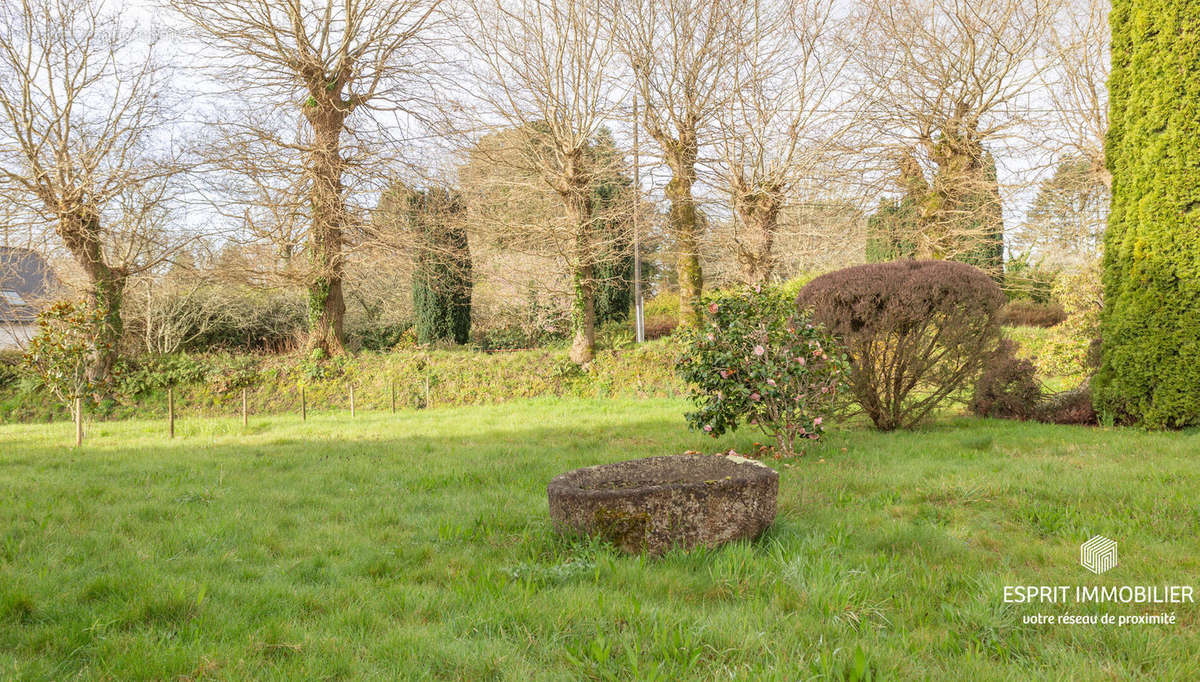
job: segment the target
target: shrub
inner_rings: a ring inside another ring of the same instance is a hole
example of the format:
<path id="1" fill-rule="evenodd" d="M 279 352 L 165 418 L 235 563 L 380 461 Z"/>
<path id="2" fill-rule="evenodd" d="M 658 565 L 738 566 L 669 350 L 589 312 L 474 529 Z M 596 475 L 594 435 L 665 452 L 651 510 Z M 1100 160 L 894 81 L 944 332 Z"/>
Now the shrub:
<path id="1" fill-rule="evenodd" d="M 712 296 L 706 301 L 704 322 L 685 336 L 685 351 L 677 365 L 683 379 L 690 385 L 697 411 L 686 415 L 690 425 L 715 437 L 736 429 L 742 420 L 755 425 L 775 440 L 781 453 L 790 457 L 804 439 L 818 439 L 824 429 L 824 422 L 843 386 L 845 361 L 829 334 L 809 321 L 808 315 L 792 312 L 790 303 L 777 293 L 756 290 Z"/>
<path id="2" fill-rule="evenodd" d="M 37 320 L 38 332 L 30 341 L 23 357 L 23 368 L 26 374 L 35 379 L 39 388 L 54 395 L 69 407 L 77 423 L 81 423 L 83 402 L 89 399 L 97 404 L 110 403 L 113 387 L 119 376 L 119 366 L 112 371 L 98 375 L 90 369 L 95 358 L 113 350 L 107 339 L 95 333 L 97 326 L 104 323 L 109 313 L 105 306 L 90 306 L 84 302 L 64 301 L 54 304 L 39 314 Z M 77 435 L 76 445 L 82 444 Z"/>
<path id="3" fill-rule="evenodd" d="M 1200 425 L 1200 262 L 1200 192 L 1200 80 L 1193 77 L 1200 67 L 1200 53 L 1193 47 L 1200 28 L 1200 3 L 1177 0 L 1125 0 L 1113 4 L 1110 22 L 1112 29 L 1112 70 L 1110 80 L 1110 124 L 1105 149 L 1113 180 L 1111 212 L 1105 239 L 1103 283 L 1106 303 L 1102 315 L 1102 364 L 1093 384 L 1097 409 L 1119 422 L 1171 428 Z"/>
<path id="4" fill-rule="evenodd" d="M 1038 364 L 1043 370 L 1057 375 L 1081 377 L 1091 375 L 1099 364 L 1096 348 L 1099 344 L 1100 326 L 1100 315 L 1103 304 L 1099 264 L 1061 273 L 1055 283 L 1054 294 L 1057 299 L 1062 301 L 1067 317 L 1063 323 L 1057 326 L 1049 333 L 1039 354 Z"/>
<path id="5" fill-rule="evenodd" d="M 1003 307 L 1000 314 L 1000 321 L 1002 325 L 1011 326 L 1033 326 L 1046 328 L 1053 327 L 1063 322 L 1067 317 L 1067 313 L 1061 305 L 1054 303 L 1039 303 L 1025 299 L 1017 299 L 1010 302 Z"/>
<path id="6" fill-rule="evenodd" d="M 1009 261 L 1005 267 L 1003 288 L 1007 298 L 1011 301 L 1025 300 L 1035 303 L 1050 304 L 1053 300 L 1052 290 L 1056 275 L 1055 271 L 1035 264 L 1030 264 L 1027 257 L 1019 257 Z"/>
<path id="7" fill-rule="evenodd" d="M 811 309 L 814 321 L 825 326 L 842 341 L 850 357 L 849 384 L 856 401 L 881 431 L 914 426 L 945 401 L 956 398 L 965 387 L 973 384 L 1000 341 L 999 311 L 1005 300 L 1002 291 L 986 273 L 972 266 L 948 261 L 899 261 L 851 267 L 818 277 L 801 290 L 796 302 L 800 309 Z"/>
<path id="8" fill-rule="evenodd" d="M 127 347 L 149 354 L 166 355 L 181 351 L 202 351 L 218 349 L 278 352 L 293 348 L 298 335 L 305 325 L 305 298 L 300 292 L 287 290 L 268 290 L 216 284 L 193 286 L 172 285 L 143 302 L 139 297 L 129 297 L 124 308 Z"/>
<path id="9" fill-rule="evenodd" d="M 228 393 L 241 388 L 249 388 L 254 386 L 260 381 L 260 363 L 257 357 L 249 356 L 221 355 L 210 360 L 207 376 L 207 381 L 210 388 L 217 393 Z"/>
<path id="10" fill-rule="evenodd" d="M 14 350 L 0 350 L 0 388 L 4 388 L 16 383 L 21 378 L 22 352 Z"/>
<path id="11" fill-rule="evenodd" d="M 1025 420 L 1032 417 L 1042 399 L 1042 387 L 1035 377 L 1035 366 L 1027 359 L 1017 358 L 1014 354 L 1016 344 L 1008 340 L 1002 340 L 996 351 L 989 359 L 977 383 L 969 408 L 976 414 L 982 416 Z"/>
<path id="12" fill-rule="evenodd" d="M 1093 399 L 1089 381 L 1085 381 L 1076 388 L 1047 396 L 1038 407 L 1033 418 L 1041 422 L 1058 424 L 1079 425 L 1095 425 L 1098 421 L 1096 412 L 1093 406 Z"/>
<path id="13" fill-rule="evenodd" d="M 207 372 L 207 368 L 202 360 L 182 353 L 169 355 L 148 355 L 122 361 L 120 376 L 119 392 L 124 396 L 136 399 L 165 388 L 194 383 L 203 379 Z"/>
<path id="14" fill-rule="evenodd" d="M 393 322 L 371 321 L 360 326 L 348 329 L 347 333 L 348 341 L 360 348 L 366 350 L 390 350 L 404 341 L 406 336 L 412 330 L 415 335 L 414 325 L 410 322 Z"/>
<path id="15" fill-rule="evenodd" d="M 678 316 L 673 317 L 657 317 L 644 319 L 644 334 L 646 340 L 652 340 L 668 336 L 674 333 L 678 325 Z"/>
<path id="16" fill-rule="evenodd" d="M 534 348 L 552 344 L 561 341 L 567 337 L 569 322 L 567 313 L 563 308 L 545 302 L 530 288 L 527 304 L 522 305 L 510 304 L 501 306 L 491 317 L 488 324 L 476 324 L 473 333 L 473 342 L 480 350 L 505 350 Z"/>

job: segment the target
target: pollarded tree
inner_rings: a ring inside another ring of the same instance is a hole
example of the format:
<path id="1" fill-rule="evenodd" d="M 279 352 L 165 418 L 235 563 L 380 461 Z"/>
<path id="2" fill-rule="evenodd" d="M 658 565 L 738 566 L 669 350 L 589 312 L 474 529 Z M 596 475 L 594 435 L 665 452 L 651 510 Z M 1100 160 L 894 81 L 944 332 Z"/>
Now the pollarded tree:
<path id="1" fill-rule="evenodd" d="M 303 238 L 309 265 L 303 277 L 309 296 L 309 346 L 331 352 L 342 351 L 345 304 L 343 295 L 344 253 L 348 231 L 356 220 L 348 202 L 347 173 L 364 171 L 372 154 L 397 145 L 394 139 L 378 145 L 383 127 L 375 115 L 413 114 L 428 96 L 427 76 L 433 55 L 429 48 L 440 0 L 171 0 L 171 5 L 195 27 L 197 36 L 221 60 L 219 78 L 231 91 L 231 98 L 247 99 L 262 110 L 285 110 L 288 116 L 272 117 L 260 111 L 236 111 L 236 120 L 224 121 L 221 131 L 228 139 L 215 161 L 217 166 L 250 178 L 268 212 L 287 221 L 301 219 L 309 222 Z M 300 123 L 298 133 L 288 136 L 284 118 Z M 294 154 L 299 157 L 294 165 L 285 162 Z"/>
<path id="2" fill-rule="evenodd" d="M 717 116 L 735 94 L 734 75 L 740 53 L 753 41 L 744 32 L 751 26 L 756 3 L 737 0 L 608 0 L 611 16 L 605 19 L 615 27 L 617 45 L 626 55 L 643 108 L 641 123 L 656 143 L 672 177 L 665 188 L 669 202 L 668 231 L 674 244 L 680 301 L 680 323 L 692 327 L 702 319 L 701 298 L 703 283 L 700 255 L 700 240 L 703 223 L 695 195 L 701 149 L 718 139 Z"/>
<path id="3" fill-rule="evenodd" d="M 1002 143 L 1014 143 L 1036 123 L 1027 101 L 1048 66 L 1042 50 L 1061 0 L 866 0 L 861 41 L 856 52 L 862 73 L 877 85 L 870 102 L 880 140 L 891 153 L 879 155 L 896 163 L 901 186 L 909 196 L 925 194 L 918 203 L 920 232 L 912 236 L 920 256 L 966 260 L 987 268 L 998 278 L 1003 224 L 991 150 Z"/>
<path id="4" fill-rule="evenodd" d="M 467 161 L 460 167 L 458 176 L 467 205 L 467 221 L 476 249 L 476 278 L 492 299 L 506 302 L 536 300 L 543 296 L 557 300 L 569 300 L 572 238 L 564 228 L 564 208 L 559 196 L 542 179 L 539 164 L 529 164 L 528 129 L 509 128 L 484 135 L 467 153 Z M 632 301 L 632 183 L 614 139 L 603 129 L 586 147 L 592 166 L 598 169 L 594 180 L 593 207 L 595 214 L 595 314 L 597 324 L 626 318 Z M 484 316 L 489 312 L 486 296 L 480 309 Z"/>
<path id="5" fill-rule="evenodd" d="M 780 232 L 780 215 L 800 190 L 828 190 L 842 135 L 859 122 L 849 94 L 838 90 L 845 84 L 842 75 L 849 59 L 835 39 L 839 26 L 830 0 L 755 0 L 741 19 L 745 23 L 739 32 L 741 47 L 733 57 L 730 79 L 736 87 L 716 113 L 716 184 L 729 196 L 735 219 L 730 238 L 746 284 L 759 286 L 769 281 L 775 269 Z"/>
<path id="6" fill-rule="evenodd" d="M 1200 30 L 1200 5 L 1184 0 L 1117 0 L 1112 7 L 1112 73 L 1109 81 L 1110 125 L 1107 140 L 1107 163 L 1113 177 L 1113 199 L 1104 252 L 1104 307 L 1101 320 L 1102 366 L 1093 383 L 1095 405 L 1099 414 L 1152 427 L 1180 427 L 1200 425 L 1200 194 L 1200 82 L 1193 75 L 1200 71 L 1200 50 L 1195 39 Z"/>
<path id="7" fill-rule="evenodd" d="M 182 166 L 173 151 L 167 127 L 172 121 L 171 98 L 162 66 L 155 57 L 156 43 L 124 26 L 119 15 L 106 12 L 93 0 L 21 0 L 0 5 L 0 202 L 38 226 L 49 224 L 84 275 L 90 312 L 83 318 L 93 324 L 88 365 L 88 382 L 105 386 L 118 355 L 122 326 L 121 305 L 129 276 L 160 264 L 169 251 L 188 240 L 165 232 L 164 221 L 173 183 Z"/>
<path id="8" fill-rule="evenodd" d="M 465 35 L 475 54 L 478 87 L 471 97 L 481 116 L 503 120 L 510 128 L 491 140 L 498 146 L 477 146 L 474 152 L 488 157 L 509 170 L 506 190 L 524 194 L 530 179 L 552 190 L 562 207 L 562 220 L 530 231 L 519 222 L 504 228 L 518 242 L 528 242 L 535 234 L 541 248 L 557 248 L 572 273 L 570 360 L 582 364 L 592 360 L 595 350 L 595 298 L 598 264 L 609 255 L 595 194 L 599 181 L 610 174 L 606 158 L 591 150 L 613 108 L 613 88 L 618 76 L 604 0 L 472 0 Z"/>

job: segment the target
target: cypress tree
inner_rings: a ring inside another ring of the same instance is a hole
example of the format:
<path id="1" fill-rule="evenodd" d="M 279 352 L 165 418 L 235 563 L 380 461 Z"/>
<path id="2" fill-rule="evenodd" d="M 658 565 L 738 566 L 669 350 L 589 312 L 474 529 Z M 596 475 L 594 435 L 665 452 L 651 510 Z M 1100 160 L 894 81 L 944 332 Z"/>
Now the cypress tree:
<path id="1" fill-rule="evenodd" d="M 1117 421 L 1157 428 L 1200 425 L 1200 77 L 1200 4 L 1192 0 L 1115 0 L 1110 16 L 1112 32 L 1112 69 L 1110 79 L 1110 126 L 1106 146 L 1107 164 L 1113 176 L 1113 196 L 1103 264 L 1105 303 L 1101 319 L 1102 365 L 1092 385 L 1096 411 Z"/>
<path id="2" fill-rule="evenodd" d="M 967 187 L 961 201 L 966 225 L 963 229 L 964 253 L 956 260 L 973 265 L 989 273 L 998 283 L 1003 284 L 1003 252 L 1004 244 L 1002 206 L 998 184 L 996 164 L 994 158 L 980 147 L 979 155 L 980 163 L 973 171 L 980 176 L 978 181 Z"/>
<path id="3" fill-rule="evenodd" d="M 921 228 L 919 215 L 911 197 L 905 197 L 897 201 L 882 199 L 876 211 L 867 220 L 866 260 L 870 263 L 886 262 L 894 260 L 915 258 L 916 254 L 915 236 L 920 233 Z"/>
<path id="4" fill-rule="evenodd" d="M 416 249 L 412 283 L 414 326 L 419 344 L 430 344 L 449 341 L 463 345 L 470 339 L 472 268 L 466 231 L 460 219 L 466 207 L 457 195 L 441 189 L 408 192 L 404 199 L 407 222 L 415 237 Z"/>
<path id="5" fill-rule="evenodd" d="M 620 172 L 621 156 L 608 130 L 602 130 L 590 146 L 589 152 L 596 160 L 596 166 L 604 170 L 598 179 L 593 193 L 595 212 L 598 221 L 597 230 L 607 251 L 594 267 L 596 282 L 594 305 L 596 323 L 626 320 L 629 316 L 633 303 L 633 269 L 634 265 L 631 224 L 631 217 L 628 213 L 629 193 L 632 189 L 632 179 Z"/>

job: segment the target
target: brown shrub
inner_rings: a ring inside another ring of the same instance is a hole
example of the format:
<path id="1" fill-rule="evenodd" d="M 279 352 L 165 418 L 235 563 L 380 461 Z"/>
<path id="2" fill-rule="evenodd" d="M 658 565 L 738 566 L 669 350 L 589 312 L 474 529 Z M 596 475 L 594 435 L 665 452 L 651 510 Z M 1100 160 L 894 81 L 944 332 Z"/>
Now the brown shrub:
<path id="1" fill-rule="evenodd" d="M 653 317 L 645 320 L 644 325 L 644 334 L 646 340 L 651 340 L 671 335 L 675 330 L 678 325 L 678 317 Z"/>
<path id="2" fill-rule="evenodd" d="M 1053 303 L 1042 303 L 1026 300 L 1014 300 L 1005 305 L 1000 314 L 1000 321 L 1002 325 L 1011 326 L 1032 326 L 1048 328 L 1056 326 L 1066 320 L 1068 314 L 1061 305 Z"/>
<path id="3" fill-rule="evenodd" d="M 1015 357 L 1016 344 L 1008 340 L 1002 340 L 996 351 L 989 359 L 976 385 L 975 392 L 969 407 L 978 416 L 1026 420 L 1033 416 L 1043 397 L 1042 387 L 1035 377 L 1036 369 L 1030 360 Z"/>
<path id="4" fill-rule="evenodd" d="M 1094 410 L 1089 378 L 1076 388 L 1050 395 L 1043 400 L 1034 414 L 1034 419 L 1040 422 L 1057 424 L 1080 425 L 1096 425 L 1098 421 L 1097 414 Z"/>
<path id="5" fill-rule="evenodd" d="M 813 318 L 840 338 L 851 360 L 850 383 L 854 398 L 879 429 L 909 428 L 917 424 L 939 405 L 952 398 L 978 378 L 988 358 L 994 353 L 1000 338 L 998 312 L 1005 302 L 1002 291 L 986 273 L 969 265 L 947 261 L 900 261 L 847 268 L 818 277 L 800 291 L 796 305 L 812 310 Z"/>

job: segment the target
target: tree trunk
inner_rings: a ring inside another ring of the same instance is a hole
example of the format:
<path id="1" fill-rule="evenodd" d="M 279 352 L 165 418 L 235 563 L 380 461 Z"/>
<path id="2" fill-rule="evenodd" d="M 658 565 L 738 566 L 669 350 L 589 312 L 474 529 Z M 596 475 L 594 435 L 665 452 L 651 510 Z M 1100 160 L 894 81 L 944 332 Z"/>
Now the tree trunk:
<path id="1" fill-rule="evenodd" d="M 591 361 L 595 354 L 595 287 L 594 268 L 590 264 L 576 267 L 573 276 L 572 324 L 574 334 L 569 356 L 572 361 L 581 365 Z"/>
<path id="2" fill-rule="evenodd" d="M 595 303 L 596 283 L 591 241 L 592 217 L 592 203 L 584 188 L 576 188 L 566 200 L 569 217 L 576 229 L 574 265 L 572 275 L 572 303 L 571 314 L 573 339 L 569 354 L 571 361 L 581 365 L 591 362 L 595 354 Z"/>
<path id="3" fill-rule="evenodd" d="M 737 258 L 741 267 L 744 281 L 749 286 L 765 286 L 773 273 L 774 263 L 773 248 L 777 230 L 779 203 L 768 197 L 761 197 L 737 201 L 737 213 L 745 231 L 744 238 L 737 242 Z"/>
<path id="4" fill-rule="evenodd" d="M 671 203 L 668 218 L 669 228 L 676 247 L 676 265 L 680 303 L 679 314 L 680 325 L 686 327 L 696 326 L 701 318 L 702 273 L 699 251 L 699 224 L 693 192 L 695 180 L 695 152 L 686 149 L 678 150 L 669 158 L 672 175 L 666 189 L 666 194 Z"/>
<path id="5" fill-rule="evenodd" d="M 101 242 L 101 226 L 98 212 L 88 208 L 81 208 L 59 217 L 57 228 L 68 249 L 86 275 L 89 287 L 87 295 L 89 308 L 101 313 L 94 329 L 94 342 L 88 363 L 88 383 L 103 385 L 110 377 L 118 357 L 120 339 L 123 331 L 121 307 L 127 276 L 123 269 L 111 267 L 106 261 Z"/>
<path id="6" fill-rule="evenodd" d="M 347 111 L 333 101 L 311 101 L 305 107 L 305 113 L 314 130 L 314 144 L 308 160 L 308 171 L 311 176 L 310 197 L 312 220 L 309 237 L 310 272 L 308 290 L 309 349 L 320 349 L 330 355 L 344 352 L 344 333 L 343 258 L 344 228 L 346 219 L 342 180 L 343 162 L 340 153 L 340 135 Z"/>

